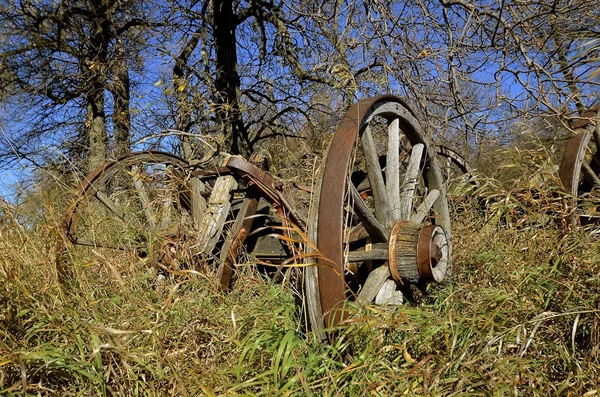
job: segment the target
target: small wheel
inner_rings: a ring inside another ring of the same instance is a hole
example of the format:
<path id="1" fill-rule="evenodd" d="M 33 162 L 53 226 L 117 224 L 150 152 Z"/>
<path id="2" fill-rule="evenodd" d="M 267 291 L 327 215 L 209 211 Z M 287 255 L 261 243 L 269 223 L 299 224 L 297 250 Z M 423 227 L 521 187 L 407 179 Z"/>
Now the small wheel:
<path id="1" fill-rule="evenodd" d="M 105 252 L 107 257 L 114 258 L 133 253 L 143 259 L 155 259 L 166 252 L 175 253 L 178 249 L 173 241 L 193 231 L 193 217 L 191 213 L 191 196 L 188 184 L 188 162 L 178 157 L 167 153 L 157 152 L 142 152 L 129 154 L 100 166 L 86 177 L 81 185 L 76 199 L 67 211 L 64 228 L 67 239 L 74 245 L 92 247 L 100 253 Z"/>
<path id="2" fill-rule="evenodd" d="M 109 162 L 90 173 L 81 185 L 77 198 L 67 211 L 64 224 L 64 237 L 60 238 L 57 248 L 57 266 L 62 277 L 68 276 L 68 269 L 63 262 L 65 255 L 59 255 L 65 247 L 64 241 L 68 240 L 74 245 L 92 247 L 98 253 L 112 259 L 136 257 L 166 270 L 176 270 L 197 265 L 198 259 L 215 256 L 222 247 L 230 229 L 227 220 L 233 218 L 239 209 L 242 198 L 235 198 L 234 193 L 243 198 L 244 193 L 235 192 L 237 180 L 222 169 L 213 172 L 190 168 L 186 161 L 172 154 L 160 152 L 141 152 L 126 155 L 115 161 Z"/>
<path id="3" fill-rule="evenodd" d="M 600 190 L 600 124 L 596 122 L 600 114 L 600 105 L 596 105 L 588 110 L 581 116 L 581 120 L 572 125 L 573 135 L 568 141 L 564 151 L 559 171 L 559 175 L 564 188 L 575 198 L 577 209 L 573 221 L 584 223 L 597 223 L 600 219 L 600 212 L 597 194 Z"/>
<path id="4" fill-rule="evenodd" d="M 402 100 L 394 96 L 382 96 L 363 100 L 353 105 L 342 119 L 330 146 L 323 171 L 317 214 L 315 218 L 318 251 L 317 272 L 309 272 L 306 281 L 307 302 L 313 330 L 335 326 L 345 317 L 344 304 L 345 300 L 357 300 L 363 303 L 382 302 L 382 291 L 392 300 L 398 297 L 395 285 L 400 285 L 405 291 L 409 285 L 442 280 L 450 268 L 451 244 L 450 220 L 443 175 L 434 154 L 429 152 L 430 145 L 415 116 Z"/>

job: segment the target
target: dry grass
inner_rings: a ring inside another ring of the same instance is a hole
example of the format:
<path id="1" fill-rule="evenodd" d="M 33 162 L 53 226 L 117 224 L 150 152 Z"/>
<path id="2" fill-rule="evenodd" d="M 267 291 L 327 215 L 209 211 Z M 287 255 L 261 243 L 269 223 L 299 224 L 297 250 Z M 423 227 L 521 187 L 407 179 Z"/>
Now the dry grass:
<path id="1" fill-rule="evenodd" d="M 158 286 L 133 258 L 128 263 L 116 263 L 104 255 L 72 254 L 76 277 L 68 288 L 60 288 L 52 262 L 58 213 L 51 200 L 40 200 L 37 222 L 20 227 L 3 217 L 0 239 L 0 395 L 177 395 L 455 395 L 594 395 L 598 394 L 600 334 L 600 243 L 581 230 L 564 230 L 561 220 L 569 214 L 552 174 L 535 167 L 514 183 L 484 180 L 474 195 L 454 199 L 454 280 L 431 289 L 431 294 L 414 305 L 406 305 L 391 313 L 377 307 L 350 308 L 355 315 L 339 330 L 333 344 L 320 346 L 306 330 L 295 292 L 262 276 L 250 265 L 241 269 L 241 275 L 230 293 L 219 292 L 211 270 L 199 275 L 181 276 Z M 544 174 L 544 187 L 533 186 L 534 174 Z"/>

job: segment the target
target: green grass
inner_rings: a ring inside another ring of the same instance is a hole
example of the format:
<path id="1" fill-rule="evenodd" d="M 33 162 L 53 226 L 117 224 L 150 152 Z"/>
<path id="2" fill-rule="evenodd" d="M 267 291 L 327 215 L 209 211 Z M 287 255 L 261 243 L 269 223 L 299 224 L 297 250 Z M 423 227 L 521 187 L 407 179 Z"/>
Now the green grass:
<path id="1" fill-rule="evenodd" d="M 519 190 L 488 179 L 473 196 L 454 201 L 454 276 L 451 282 L 431 287 L 429 296 L 391 312 L 379 307 L 350 307 L 351 317 L 340 327 L 332 344 L 319 344 L 305 326 L 297 289 L 269 281 L 249 266 L 243 268 L 231 292 L 220 292 L 212 270 L 189 276 L 179 276 L 157 287 L 152 276 L 133 258 L 120 264 L 104 253 L 78 249 L 70 252 L 74 275 L 71 285 L 60 287 L 54 266 L 54 247 L 58 211 L 49 199 L 40 206 L 37 223 L 21 229 L 8 220 L 0 228 L 0 395 L 112 396 L 281 395 L 305 396 L 478 395 L 596 395 L 600 376 L 600 243 L 581 229 L 564 230 L 562 219 L 569 210 L 555 204 L 561 200 L 549 181 L 543 193 L 528 185 Z M 553 215 L 540 223 L 541 214 Z"/>

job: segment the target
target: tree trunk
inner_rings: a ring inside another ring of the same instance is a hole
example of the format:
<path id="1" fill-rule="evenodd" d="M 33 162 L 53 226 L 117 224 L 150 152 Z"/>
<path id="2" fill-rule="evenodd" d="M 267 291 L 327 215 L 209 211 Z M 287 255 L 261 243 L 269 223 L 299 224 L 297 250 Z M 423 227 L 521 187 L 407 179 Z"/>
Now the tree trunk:
<path id="1" fill-rule="evenodd" d="M 88 142 L 88 150 L 87 171 L 91 171 L 105 162 L 107 157 L 107 141 L 105 117 L 104 106 L 104 88 L 95 86 L 91 88 L 87 98 L 87 109 L 86 126 Z"/>
<path id="2" fill-rule="evenodd" d="M 201 29 L 195 32 L 179 54 L 175 60 L 175 64 L 173 70 L 173 88 L 176 101 L 176 117 L 175 126 L 176 130 L 183 133 L 180 139 L 182 151 L 186 160 L 191 161 L 194 159 L 194 150 L 191 137 L 186 135 L 190 130 L 192 124 L 191 120 L 192 116 L 192 105 L 189 101 L 187 83 L 188 85 L 186 69 L 190 66 L 187 65 L 188 60 L 192 53 L 199 43 L 201 35 Z"/>
<path id="3" fill-rule="evenodd" d="M 238 64 L 236 51 L 237 45 L 235 30 L 237 26 L 236 17 L 234 13 L 232 0 L 214 0 L 213 23 L 216 57 L 216 70 L 215 87 L 216 97 L 215 112 L 217 121 L 231 153 L 249 156 L 251 150 L 246 129 L 243 122 L 239 104 L 240 79 L 237 69 Z"/>
<path id="4" fill-rule="evenodd" d="M 130 83 L 125 51 L 121 39 L 117 38 L 115 42 L 115 52 L 112 67 L 112 71 L 113 79 L 111 89 L 114 104 L 113 111 L 114 135 L 114 156 L 118 157 L 130 151 L 130 89 Z"/>

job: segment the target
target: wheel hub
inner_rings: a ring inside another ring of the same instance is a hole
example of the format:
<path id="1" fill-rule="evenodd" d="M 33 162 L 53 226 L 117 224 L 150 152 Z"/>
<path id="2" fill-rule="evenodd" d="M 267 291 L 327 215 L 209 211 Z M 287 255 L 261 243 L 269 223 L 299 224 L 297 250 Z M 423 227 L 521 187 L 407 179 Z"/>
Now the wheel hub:
<path id="1" fill-rule="evenodd" d="M 448 238 L 442 226 L 436 225 L 423 226 L 423 225 L 406 221 L 398 221 L 392 229 L 389 240 L 388 249 L 389 258 L 388 263 L 392 277 L 398 285 L 403 286 L 407 283 L 427 282 L 441 282 L 446 274 L 448 262 Z"/>

